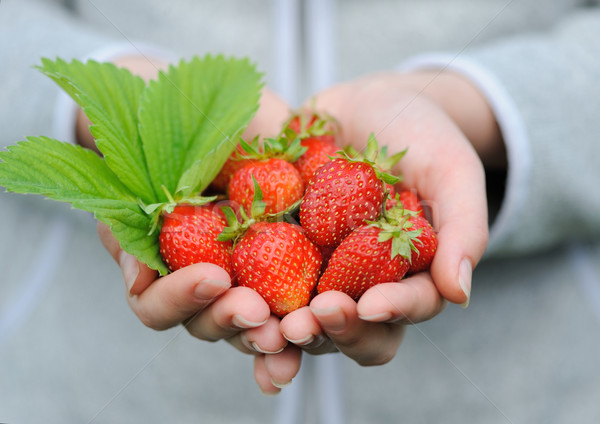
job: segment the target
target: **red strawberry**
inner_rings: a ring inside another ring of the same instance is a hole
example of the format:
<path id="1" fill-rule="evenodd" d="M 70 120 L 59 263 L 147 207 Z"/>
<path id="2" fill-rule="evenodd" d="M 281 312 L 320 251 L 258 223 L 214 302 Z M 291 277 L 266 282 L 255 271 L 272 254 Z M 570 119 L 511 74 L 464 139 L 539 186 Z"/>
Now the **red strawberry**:
<path id="1" fill-rule="evenodd" d="M 300 209 L 300 221 L 308 236 L 316 245 L 329 247 L 336 246 L 354 229 L 362 225 L 367 221 L 376 219 L 380 213 L 385 192 L 383 182 L 371 164 L 364 162 L 354 162 L 343 157 L 326 163 L 317 169 L 309 181 Z"/>
<path id="2" fill-rule="evenodd" d="M 410 274 L 428 270 L 435 254 L 437 247 L 437 237 L 433 228 L 429 222 L 424 217 L 419 215 L 409 217 L 408 222 L 412 225 L 407 227 L 408 231 L 420 231 L 420 234 L 412 240 L 413 247 L 411 255 L 411 263 L 409 271 Z"/>
<path id="3" fill-rule="evenodd" d="M 409 268 L 409 262 L 407 258 L 399 254 L 392 255 L 392 245 L 393 241 L 391 237 L 384 241 L 379 241 L 384 230 L 376 226 L 368 225 L 355 229 L 334 251 L 326 269 L 319 281 L 317 288 L 318 293 L 330 290 L 342 291 L 356 300 L 368 289 L 377 284 L 398 281 L 405 275 Z"/>
<path id="4" fill-rule="evenodd" d="M 294 162 L 294 166 L 298 169 L 303 180 L 307 184 L 309 179 L 318 167 L 331 160 L 330 157 L 336 156 L 336 153 L 339 149 L 332 143 L 324 141 L 317 137 L 309 137 L 301 140 L 301 145 L 307 148 L 306 152 L 298 159 Z"/>
<path id="5" fill-rule="evenodd" d="M 246 211 L 250 211 L 254 195 L 254 178 L 262 191 L 266 214 L 275 214 L 288 208 L 301 199 L 304 192 L 304 183 L 297 169 L 290 163 L 282 159 L 272 158 L 265 160 L 256 160 L 245 165 L 235 172 L 229 184 L 228 192 L 231 201 L 244 207 Z"/>
<path id="6" fill-rule="evenodd" d="M 233 252 L 233 266 L 239 285 L 252 288 L 260 294 L 269 305 L 272 313 L 281 317 L 292 311 L 308 304 L 313 289 L 317 282 L 321 266 L 321 255 L 318 249 L 303 233 L 301 227 L 284 222 L 260 222 L 252 225 L 236 246 Z"/>
<path id="7" fill-rule="evenodd" d="M 423 208 L 417 195 L 415 191 L 411 190 L 402 190 L 396 193 L 394 186 L 388 184 L 389 197 L 386 202 L 386 209 L 389 210 L 393 207 L 397 205 L 398 201 L 403 205 L 405 209 L 412 211 L 417 212 L 417 214 L 424 217 L 425 216 Z"/>
<path id="8" fill-rule="evenodd" d="M 246 153 L 241 144 L 238 144 L 235 151 L 229 157 L 211 184 L 211 188 L 215 191 L 224 193 L 226 191 L 231 178 L 236 171 L 252 160 L 243 158 Z"/>
<path id="9" fill-rule="evenodd" d="M 172 213 L 164 213 L 163 222 L 159 237 L 160 253 L 168 268 L 173 271 L 195 263 L 208 262 L 220 266 L 231 275 L 232 271 L 231 256 L 233 245 L 231 241 L 217 241 L 217 237 L 222 231 L 226 224 L 223 213 L 213 204 L 207 204 L 202 206 L 180 205 L 175 207 Z"/>
<path id="10" fill-rule="evenodd" d="M 364 224 L 379 217 L 385 194 L 385 184 L 396 184 L 400 178 L 382 172 L 376 165 L 380 150 L 372 133 L 368 140 L 365 154 L 363 158 L 352 159 L 347 156 L 327 162 L 318 168 L 308 182 L 306 192 L 300 207 L 300 221 L 310 239 L 319 246 L 336 247 L 354 229 Z M 381 151 L 385 152 L 387 169 L 391 169 L 395 162 L 403 156 L 403 152 L 387 159 L 387 149 L 382 148 Z"/>
<path id="11" fill-rule="evenodd" d="M 284 126 L 282 133 L 286 134 L 286 137 L 291 140 L 297 137 L 304 139 L 310 137 L 314 138 L 326 143 L 335 144 L 336 135 L 339 131 L 336 121 L 330 116 L 307 110 L 295 112 L 290 118 Z"/>
<path id="12" fill-rule="evenodd" d="M 292 116 L 287 125 L 287 129 L 288 128 L 293 131 L 297 134 L 300 134 L 307 131 L 313 124 L 317 119 L 317 115 L 315 114 L 309 115 L 298 113 Z"/>

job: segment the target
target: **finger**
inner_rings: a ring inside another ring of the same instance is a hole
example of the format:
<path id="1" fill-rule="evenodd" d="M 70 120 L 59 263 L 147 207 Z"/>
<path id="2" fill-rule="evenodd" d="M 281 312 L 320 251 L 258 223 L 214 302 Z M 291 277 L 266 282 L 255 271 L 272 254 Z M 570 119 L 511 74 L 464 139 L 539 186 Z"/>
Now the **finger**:
<path id="1" fill-rule="evenodd" d="M 202 340 L 213 341 L 230 338 L 241 331 L 259 327 L 267 323 L 270 316 L 270 309 L 262 297 L 254 290 L 244 287 L 234 287 L 225 291 L 221 297 L 185 324 L 186 328 L 190 334 Z"/>
<path id="2" fill-rule="evenodd" d="M 121 251 L 120 245 L 111 232 L 109 226 L 99 221 L 97 223 L 97 231 L 99 238 L 101 242 L 105 248 L 117 263 L 119 263 L 119 254 Z"/>
<path id="3" fill-rule="evenodd" d="M 333 352 L 337 351 L 337 347 L 332 342 L 323 332 L 319 323 L 311 311 L 309 307 L 304 307 L 290 313 L 283 318 L 280 323 L 280 330 L 284 338 L 290 342 L 301 348 L 308 353 L 314 355 Z"/>
<path id="4" fill-rule="evenodd" d="M 257 383 L 262 393 L 269 396 L 277 395 L 281 392 L 280 388 L 275 386 L 271 381 L 271 377 L 267 369 L 266 364 L 266 355 L 261 354 L 254 357 L 254 376 Z"/>
<path id="5" fill-rule="evenodd" d="M 357 306 L 357 312 L 361 320 L 373 322 L 392 322 L 396 324 L 413 324 L 428 320 L 439 314 L 445 308 L 446 302 L 439 293 L 429 274 L 424 272 L 415 275 L 398 282 L 379 284 L 366 291 L 359 300 Z"/>
<path id="6" fill-rule="evenodd" d="M 297 346 L 289 345 L 280 353 L 272 355 L 266 355 L 264 359 L 265 363 L 265 368 L 269 375 L 271 384 L 279 388 L 283 388 L 289 386 L 299 371 L 301 363 L 301 351 Z"/>
<path id="7" fill-rule="evenodd" d="M 251 139 L 258 135 L 265 137 L 272 137 L 277 135 L 280 131 L 283 124 L 288 117 L 289 113 L 289 106 L 278 96 L 268 88 L 264 88 L 261 95 L 260 106 L 256 114 L 244 132 L 242 137 L 245 139 Z"/>
<path id="8" fill-rule="evenodd" d="M 169 328 L 180 323 L 185 319 L 203 309 L 221 295 L 227 291 L 231 284 L 229 275 L 221 268 L 215 265 L 207 263 L 199 263 L 184 268 L 156 280 L 144 291 L 139 295 L 129 295 L 127 299 L 130 306 L 134 312 L 143 323 L 149 327 L 157 330 L 161 330 Z"/>
<path id="9" fill-rule="evenodd" d="M 361 365 L 380 365 L 389 362 L 394 356 L 402 340 L 405 326 L 399 325 L 364 321 L 359 318 L 357 310 L 357 304 L 348 296 L 340 292 L 329 291 L 316 296 L 311 303 L 310 308 L 323 329 L 342 353 L 351 358 Z"/>
<path id="10" fill-rule="evenodd" d="M 487 205 L 483 167 L 473 147 L 447 115 L 429 100 L 419 97 L 400 100 L 400 107 L 390 108 L 387 114 L 366 111 L 361 122 L 350 126 L 351 137 L 365 141 L 374 128 L 379 128 L 377 135 L 379 142 L 390 147 L 390 155 L 408 147 L 408 151 L 400 164 L 405 186 L 415 188 L 432 212 L 434 226 L 438 232 L 438 248 L 431 267 L 431 275 L 440 293 L 451 302 L 460 303 L 468 302 L 471 288 L 471 272 L 480 259 L 487 245 L 488 235 Z"/>
<path id="11" fill-rule="evenodd" d="M 271 315 L 264 324 L 256 328 L 249 329 L 238 333 L 226 340 L 239 350 L 245 353 L 255 354 L 259 353 L 266 354 L 274 354 L 279 353 L 284 350 L 288 343 L 279 330 L 279 326 L 280 320 L 276 317 Z"/>
<path id="12" fill-rule="evenodd" d="M 107 225 L 101 222 L 97 222 L 97 231 L 102 244 L 117 263 L 121 269 L 128 294 L 131 295 L 140 295 L 157 277 L 158 273 L 154 270 L 150 269 L 147 265 L 140 263 L 137 258 L 123 251 Z"/>
<path id="13" fill-rule="evenodd" d="M 438 148 L 439 157 L 434 160 L 423 159 L 426 154 L 416 147 L 414 157 L 405 164 L 407 182 L 418 189 L 432 213 L 433 224 L 437 231 L 438 248 L 430 269 L 433 280 L 442 296 L 452 302 L 467 304 L 470 298 L 472 270 L 480 260 L 486 248 L 488 239 L 487 197 L 485 186 L 485 177 L 482 165 L 470 144 L 456 129 L 448 128 L 444 135 L 432 134 L 431 139 L 436 137 L 444 138 L 445 142 L 436 144 L 446 146 Z"/>

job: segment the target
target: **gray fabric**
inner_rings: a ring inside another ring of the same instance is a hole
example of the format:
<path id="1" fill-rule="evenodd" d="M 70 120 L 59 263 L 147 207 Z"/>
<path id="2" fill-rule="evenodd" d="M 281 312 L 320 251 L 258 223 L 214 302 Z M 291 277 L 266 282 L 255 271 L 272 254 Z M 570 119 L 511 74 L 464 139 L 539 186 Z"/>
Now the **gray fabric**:
<path id="1" fill-rule="evenodd" d="M 600 72 L 600 44 L 598 40 L 600 29 L 600 10 L 572 13 L 571 18 L 551 31 L 510 38 L 475 52 L 470 55 L 499 78 L 513 100 L 525 122 L 530 143 L 529 148 L 532 162 L 531 178 L 527 187 L 527 201 L 512 219 L 510 229 L 504 236 L 500 250 L 509 254 L 554 244 L 570 238 L 595 237 L 600 233 L 600 221 L 596 212 L 600 207 L 600 191 L 597 186 L 600 178 L 598 143 L 600 135 L 600 121 L 598 117 L 600 90 L 598 79 Z"/>
<path id="2" fill-rule="evenodd" d="M 434 320 L 408 329 L 406 341 L 390 365 L 366 369 L 342 358 L 347 423 L 465 423 L 591 423 L 600 421 L 600 377 L 598 328 L 600 324 L 600 257 L 598 201 L 598 119 L 589 113 L 599 112 L 597 43 L 600 24 L 598 12 L 570 15 L 579 2 L 566 0 L 541 3 L 537 1 L 416 1 L 339 2 L 339 37 L 338 78 L 347 79 L 375 69 L 391 68 L 412 54 L 432 49 L 458 53 L 467 44 L 473 49 L 464 53 L 494 73 L 513 97 L 526 122 L 535 158 L 528 207 L 516 220 L 504 247 L 510 258 L 489 258 L 475 271 L 471 306 L 465 311 L 453 305 Z M 0 422 L 15 423 L 151 423 L 234 422 L 263 423 L 272 420 L 277 400 L 260 395 L 252 378 L 252 357 L 242 355 L 223 342 L 211 344 L 193 339 L 179 328 L 157 333 L 144 327 L 125 304 L 121 273 L 100 245 L 90 216 L 40 198 L 2 194 L 0 198 L 0 323 L 8 323 L 0 334 Z M 32 68 L 42 56 L 78 57 L 112 42 L 145 40 L 184 55 L 208 51 L 250 55 L 268 75 L 275 69 L 272 49 L 273 21 L 269 1 L 243 2 L 108 0 L 50 1 L 2 0 L 0 8 L 0 146 L 11 144 L 28 135 L 51 133 L 56 87 Z M 317 390 L 305 405 L 305 422 L 317 422 Z M 567 241 L 568 235 L 584 235 L 593 240 L 574 249 Z M 573 232 L 554 231 L 556 222 L 567 222 Z M 504 38 L 524 30 L 535 31 L 535 36 Z M 529 250 L 528 256 L 517 257 L 516 250 Z M 63 8 L 65 2 L 75 4 L 73 11 Z M 567 206 L 552 199 L 569 199 Z"/>

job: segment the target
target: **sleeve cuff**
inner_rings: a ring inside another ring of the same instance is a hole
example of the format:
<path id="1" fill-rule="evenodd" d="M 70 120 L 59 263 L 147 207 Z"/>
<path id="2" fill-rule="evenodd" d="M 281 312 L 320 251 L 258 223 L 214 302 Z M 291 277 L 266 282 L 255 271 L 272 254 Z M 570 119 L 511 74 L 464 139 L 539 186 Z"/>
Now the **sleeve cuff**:
<path id="1" fill-rule="evenodd" d="M 399 66 L 398 70 L 404 72 L 418 69 L 431 68 L 458 73 L 469 79 L 480 91 L 485 96 L 493 111 L 500 128 L 506 148 L 508 163 L 506 186 L 503 202 L 497 216 L 490 229 L 490 236 L 487 254 L 492 253 L 504 244 L 505 239 L 508 235 L 512 220 L 516 218 L 525 207 L 529 194 L 531 175 L 531 156 L 530 143 L 525 124 L 514 102 L 500 81 L 485 68 L 470 60 L 444 54 L 426 54 L 413 57 Z"/>
<path id="2" fill-rule="evenodd" d="M 68 94 L 60 90 L 55 103 L 52 131 L 54 138 L 73 144 L 76 144 L 75 126 L 77 117 L 78 105 Z M 165 50 L 152 46 L 139 43 L 133 45 L 133 43 L 119 43 L 109 44 L 102 48 L 94 51 L 80 59 L 83 61 L 90 60 L 95 60 L 101 62 L 110 61 L 122 56 L 140 55 L 147 57 L 161 58 L 170 61 L 174 60 L 173 55 Z"/>

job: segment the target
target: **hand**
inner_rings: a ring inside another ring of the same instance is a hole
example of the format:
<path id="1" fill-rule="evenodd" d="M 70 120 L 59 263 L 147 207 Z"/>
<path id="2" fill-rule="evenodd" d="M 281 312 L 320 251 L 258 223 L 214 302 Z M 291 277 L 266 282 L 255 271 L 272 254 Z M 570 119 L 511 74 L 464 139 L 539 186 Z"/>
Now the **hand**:
<path id="1" fill-rule="evenodd" d="M 202 263 L 193 265 L 159 278 L 158 274 L 121 249 L 119 244 L 105 224 L 98 223 L 98 232 L 101 242 L 121 268 L 126 285 L 126 293 L 128 304 L 143 324 L 155 330 L 164 330 L 182 323 L 191 335 L 202 340 L 213 341 L 224 339 L 242 352 L 256 355 L 255 375 L 259 385 L 264 391 L 274 393 L 281 390 L 271 384 L 271 373 L 275 381 L 287 381 L 287 375 L 297 373 L 299 366 L 299 349 L 288 344 L 279 331 L 279 319 L 271 315 L 268 305 L 256 291 L 242 287 L 231 287 L 231 278 L 223 269 L 212 264 Z M 249 140 L 256 135 L 273 136 L 277 134 L 289 113 L 288 105 L 266 88 L 262 95 L 260 108 L 243 136 Z M 138 57 L 124 57 L 115 62 L 118 66 L 124 66 L 147 80 L 155 76 L 158 70 L 166 68 L 166 63 Z M 95 147 L 89 128 L 90 122 L 81 110 L 78 115 L 77 130 L 79 143 L 87 147 Z M 284 362 L 283 377 L 279 377 L 278 362 Z"/>
<path id="2" fill-rule="evenodd" d="M 412 276 L 399 283 L 382 284 L 369 289 L 357 303 L 342 293 L 328 292 L 316 296 L 308 307 L 289 314 L 281 321 L 281 331 L 288 340 L 310 353 L 318 354 L 338 350 L 363 365 L 385 364 L 394 356 L 401 342 L 405 325 L 430 319 L 442 311 L 448 301 L 467 305 L 470 295 L 472 270 L 480 259 L 486 247 L 488 234 L 485 183 L 482 160 L 494 166 L 503 166 L 503 146 L 493 114 L 478 91 L 457 75 L 420 73 L 416 74 L 383 74 L 370 76 L 332 88 L 318 95 L 314 100 L 316 108 L 337 117 L 342 129 L 341 145 L 351 144 L 359 150 L 364 148 L 370 132 L 374 132 L 381 145 L 388 145 L 391 154 L 408 147 L 408 152 L 399 165 L 406 187 L 415 189 L 431 210 L 433 223 L 438 233 L 439 246 L 430 271 Z"/>

